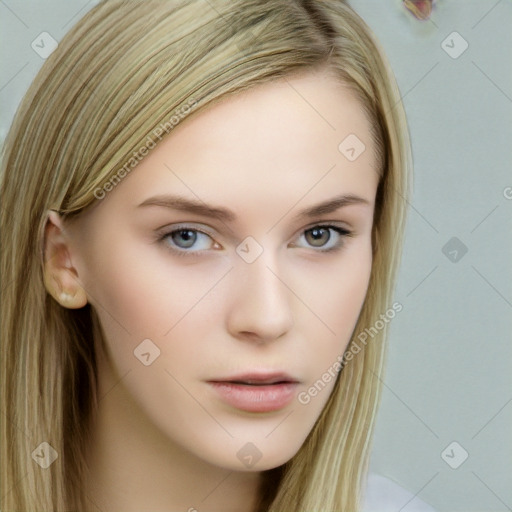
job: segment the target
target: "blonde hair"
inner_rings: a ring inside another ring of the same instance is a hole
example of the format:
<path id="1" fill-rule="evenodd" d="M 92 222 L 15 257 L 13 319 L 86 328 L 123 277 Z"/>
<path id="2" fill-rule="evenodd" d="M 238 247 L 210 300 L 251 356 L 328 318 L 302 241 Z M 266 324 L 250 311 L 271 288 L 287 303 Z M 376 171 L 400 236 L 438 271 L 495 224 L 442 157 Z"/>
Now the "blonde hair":
<path id="1" fill-rule="evenodd" d="M 43 232 L 49 208 L 70 219 L 97 201 L 97 191 L 105 186 L 147 141 L 148 134 L 193 103 L 195 112 L 242 90 L 310 68 L 327 67 L 356 93 L 372 124 L 381 173 L 373 227 L 374 256 L 368 292 L 354 334 L 374 324 L 390 306 L 401 251 L 410 166 L 408 131 L 398 89 L 382 50 L 363 21 L 341 0 L 208 0 L 170 1 L 162 0 L 108 0 L 97 5 L 77 23 L 46 61 L 20 104 L 5 144 L 1 170 L 2 293 L 1 374 L 0 390 L 4 409 L 1 419 L 1 478 L 3 511 L 84 511 L 88 502 L 80 485 L 85 471 L 84 456 L 90 414 L 96 402 L 96 364 L 93 339 L 103 343 L 97 316 L 90 305 L 74 310 L 63 308 L 48 294 L 43 281 Z M 368 463 L 374 420 L 379 399 L 387 331 L 385 327 L 344 367 L 325 408 L 299 452 L 282 467 L 266 472 L 259 510 L 271 512 L 306 511 L 352 512 L 358 509 Z M 55 449 L 59 457 L 45 470 L 32 460 L 31 453 L 44 440 Z M 353 349 L 353 338 L 346 351 Z"/>

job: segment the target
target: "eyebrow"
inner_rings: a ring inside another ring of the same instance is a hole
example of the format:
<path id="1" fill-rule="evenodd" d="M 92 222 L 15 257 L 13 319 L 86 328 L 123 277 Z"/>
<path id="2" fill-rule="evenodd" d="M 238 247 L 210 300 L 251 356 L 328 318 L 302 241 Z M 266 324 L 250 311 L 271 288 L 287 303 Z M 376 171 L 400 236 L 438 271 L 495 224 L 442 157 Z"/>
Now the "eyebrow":
<path id="1" fill-rule="evenodd" d="M 157 206 L 204 216 L 226 222 L 232 222 L 236 221 L 237 217 L 235 213 L 225 208 L 209 205 L 201 201 L 191 199 L 175 195 L 164 194 L 151 197 L 143 201 L 138 207 Z M 302 210 L 294 216 L 295 220 L 317 216 L 334 212 L 343 207 L 356 204 L 366 205 L 370 205 L 369 201 L 359 196 L 352 194 L 344 194 L 332 198 Z"/>

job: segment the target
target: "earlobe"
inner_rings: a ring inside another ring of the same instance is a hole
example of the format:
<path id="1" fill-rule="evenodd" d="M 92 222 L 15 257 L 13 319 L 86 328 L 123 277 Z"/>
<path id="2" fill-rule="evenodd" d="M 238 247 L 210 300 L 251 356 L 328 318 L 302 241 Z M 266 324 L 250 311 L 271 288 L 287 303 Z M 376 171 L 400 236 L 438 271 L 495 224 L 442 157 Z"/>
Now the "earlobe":
<path id="1" fill-rule="evenodd" d="M 47 220 L 44 229 L 44 258 L 43 275 L 45 287 L 52 297 L 64 307 L 72 309 L 76 309 L 84 307 L 87 303 L 87 296 L 83 287 L 78 280 L 78 274 L 72 264 L 69 248 L 69 240 L 65 233 L 62 220 L 57 212 L 50 210 L 47 213 Z"/>

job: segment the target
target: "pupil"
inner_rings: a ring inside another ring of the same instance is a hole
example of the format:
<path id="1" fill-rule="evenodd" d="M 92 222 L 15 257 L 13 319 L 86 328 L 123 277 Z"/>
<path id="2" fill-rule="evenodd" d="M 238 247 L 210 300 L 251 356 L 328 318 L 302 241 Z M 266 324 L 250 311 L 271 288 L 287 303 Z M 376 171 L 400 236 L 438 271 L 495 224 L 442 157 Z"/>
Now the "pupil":
<path id="1" fill-rule="evenodd" d="M 194 231 L 188 230 L 182 230 L 175 232 L 172 236 L 173 240 L 178 246 L 183 247 L 190 247 L 196 242 L 197 235 Z"/>

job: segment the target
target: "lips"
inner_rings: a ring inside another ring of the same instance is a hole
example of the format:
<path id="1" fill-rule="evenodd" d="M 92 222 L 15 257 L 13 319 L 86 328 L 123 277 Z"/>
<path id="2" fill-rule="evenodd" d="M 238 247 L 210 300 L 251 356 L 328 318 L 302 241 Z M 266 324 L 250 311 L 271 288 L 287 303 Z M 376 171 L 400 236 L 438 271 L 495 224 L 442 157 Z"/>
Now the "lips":
<path id="1" fill-rule="evenodd" d="M 208 381 L 210 382 L 219 382 L 252 385 L 265 385 L 283 383 L 298 383 L 298 380 L 282 372 L 277 373 L 249 373 L 218 379 Z"/>
<path id="2" fill-rule="evenodd" d="M 282 409 L 288 405 L 294 397 L 299 381 L 293 377 L 283 372 L 273 373 L 253 372 L 207 381 L 215 391 L 218 398 L 232 407 L 248 412 L 269 412 Z"/>

